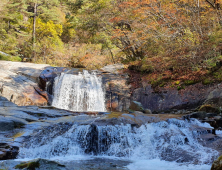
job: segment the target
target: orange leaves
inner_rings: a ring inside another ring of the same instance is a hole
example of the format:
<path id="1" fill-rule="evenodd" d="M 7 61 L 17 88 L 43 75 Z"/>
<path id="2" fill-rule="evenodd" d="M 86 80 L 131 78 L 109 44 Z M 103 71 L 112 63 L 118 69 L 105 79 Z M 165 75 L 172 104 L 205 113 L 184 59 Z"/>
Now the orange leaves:
<path id="1" fill-rule="evenodd" d="M 113 22 L 118 22 L 122 19 L 118 17 L 113 17 L 115 18 L 110 19 L 110 22 L 115 23 Z"/>

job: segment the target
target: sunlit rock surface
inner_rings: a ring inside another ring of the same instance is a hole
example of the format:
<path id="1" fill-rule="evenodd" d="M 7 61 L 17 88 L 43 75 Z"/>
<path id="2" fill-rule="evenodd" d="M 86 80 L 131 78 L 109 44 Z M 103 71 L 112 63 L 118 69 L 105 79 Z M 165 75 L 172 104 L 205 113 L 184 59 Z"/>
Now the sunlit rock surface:
<path id="1" fill-rule="evenodd" d="M 49 66 L 50 65 L 42 64 L 25 63 L 21 62 L 1 61 L 0 62 L 0 95 L 7 98 L 10 102 L 11 101 L 16 104 L 21 106 L 30 105 L 46 105 L 47 101 L 45 97 L 41 95 L 42 90 L 38 88 L 37 81 L 39 76 L 42 70 Z"/>

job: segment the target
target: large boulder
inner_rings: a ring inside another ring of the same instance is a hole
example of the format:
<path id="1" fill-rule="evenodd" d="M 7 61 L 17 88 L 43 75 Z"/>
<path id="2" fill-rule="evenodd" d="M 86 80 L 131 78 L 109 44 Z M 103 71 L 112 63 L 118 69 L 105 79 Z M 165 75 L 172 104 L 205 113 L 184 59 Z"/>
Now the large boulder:
<path id="1" fill-rule="evenodd" d="M 205 104 L 201 106 L 199 110 L 199 111 L 203 111 L 209 113 L 214 113 L 219 114 L 220 113 L 220 109 L 211 105 L 207 104 Z"/>
<path id="2" fill-rule="evenodd" d="M 53 87 L 53 85 L 55 77 L 59 76 L 62 72 L 64 72 L 68 71 L 68 69 L 64 67 L 49 67 L 45 69 L 44 69 L 39 76 L 38 84 L 41 89 L 46 91 L 50 94 L 52 95 Z"/>
<path id="3" fill-rule="evenodd" d="M 206 105 L 211 105 L 209 106 L 217 108 L 222 107 L 222 85 L 217 85 L 217 87 L 212 91 L 210 93 L 207 97 L 204 103 Z"/>
<path id="4" fill-rule="evenodd" d="M 135 111 L 142 111 L 143 113 L 144 109 L 141 103 L 136 101 L 132 101 L 130 105 L 129 109 Z"/>

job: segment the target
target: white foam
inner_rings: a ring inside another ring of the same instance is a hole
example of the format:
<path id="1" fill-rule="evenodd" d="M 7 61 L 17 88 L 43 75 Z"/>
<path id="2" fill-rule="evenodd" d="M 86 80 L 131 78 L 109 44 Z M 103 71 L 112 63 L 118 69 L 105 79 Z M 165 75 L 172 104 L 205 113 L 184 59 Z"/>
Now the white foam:
<path id="1" fill-rule="evenodd" d="M 153 159 L 151 160 L 139 160 L 135 161 L 127 166 L 128 169 L 131 170 L 210 170 L 211 166 L 206 164 L 200 165 L 189 164 L 187 165 L 174 162 L 170 162 L 158 159 Z"/>
<path id="2" fill-rule="evenodd" d="M 216 130 L 216 135 L 222 135 L 222 130 Z"/>

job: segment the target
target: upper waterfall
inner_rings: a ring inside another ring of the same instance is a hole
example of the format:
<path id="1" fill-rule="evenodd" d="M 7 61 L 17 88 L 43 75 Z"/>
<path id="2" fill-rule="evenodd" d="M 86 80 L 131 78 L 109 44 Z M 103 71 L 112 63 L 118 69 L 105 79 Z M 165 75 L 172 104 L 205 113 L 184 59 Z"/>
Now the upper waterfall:
<path id="1" fill-rule="evenodd" d="M 52 104 L 52 106 L 63 109 L 74 111 L 106 111 L 105 104 L 105 95 L 102 86 L 102 82 L 101 77 L 98 77 L 95 72 L 91 73 L 91 75 L 88 71 L 84 70 L 83 71 L 83 72 L 76 75 L 62 73 L 59 77 L 55 78 L 54 91 L 54 96 Z"/>

